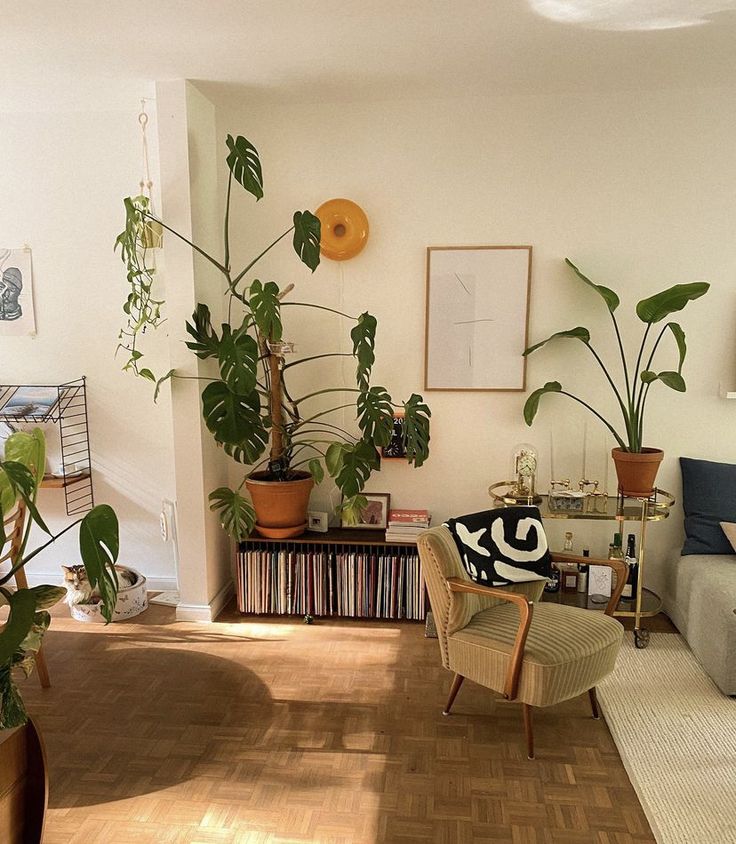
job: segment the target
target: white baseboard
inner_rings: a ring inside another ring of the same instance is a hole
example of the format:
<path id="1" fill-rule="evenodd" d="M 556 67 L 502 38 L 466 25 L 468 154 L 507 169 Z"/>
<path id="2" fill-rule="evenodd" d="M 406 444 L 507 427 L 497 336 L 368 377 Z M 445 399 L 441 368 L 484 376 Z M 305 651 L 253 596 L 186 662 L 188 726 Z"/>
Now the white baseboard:
<path id="1" fill-rule="evenodd" d="M 230 579 L 208 604 L 193 604 L 179 603 L 176 612 L 176 621 L 200 622 L 209 623 L 214 621 L 230 598 L 234 591 L 234 584 Z"/>
<path id="2" fill-rule="evenodd" d="M 31 587 L 48 584 L 53 585 L 62 585 L 63 579 L 59 572 L 55 571 L 50 573 L 36 572 L 26 572 L 28 582 Z M 168 591 L 177 589 L 177 581 L 175 577 L 150 577 L 146 577 L 148 591 Z"/>

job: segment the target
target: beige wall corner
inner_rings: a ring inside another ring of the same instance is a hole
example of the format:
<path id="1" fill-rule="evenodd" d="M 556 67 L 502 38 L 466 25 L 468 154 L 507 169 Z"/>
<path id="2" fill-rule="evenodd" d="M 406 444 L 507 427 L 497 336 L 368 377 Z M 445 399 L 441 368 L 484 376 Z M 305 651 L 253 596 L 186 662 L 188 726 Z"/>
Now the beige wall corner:
<path id="1" fill-rule="evenodd" d="M 171 383 L 179 552 L 179 582 L 181 602 L 176 616 L 184 620 L 211 620 L 222 595 L 229 590 L 231 578 L 231 546 L 215 515 L 208 508 L 208 493 L 227 482 L 226 457 L 215 446 L 201 416 L 200 397 L 202 383 L 195 379 L 212 375 L 209 362 L 198 361 L 185 346 L 185 324 L 199 302 L 209 304 L 214 323 L 220 320 L 223 299 L 217 271 L 182 241 L 166 232 L 164 250 L 165 256 L 171 366 L 191 380 L 174 379 Z M 216 235 L 219 225 L 217 190 L 215 107 L 189 81 L 178 80 L 156 84 L 161 174 L 162 215 L 168 224 L 209 252 L 216 253 L 219 247 Z"/>

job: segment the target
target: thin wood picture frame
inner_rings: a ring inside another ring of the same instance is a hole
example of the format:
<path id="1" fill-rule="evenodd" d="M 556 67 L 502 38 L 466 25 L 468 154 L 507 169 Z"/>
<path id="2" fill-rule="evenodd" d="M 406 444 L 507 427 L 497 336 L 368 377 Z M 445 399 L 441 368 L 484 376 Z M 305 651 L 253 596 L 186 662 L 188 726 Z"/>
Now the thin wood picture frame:
<path id="1" fill-rule="evenodd" d="M 526 360 L 522 354 L 528 343 L 529 302 L 531 289 L 532 245 L 497 245 L 493 246 L 432 246 L 427 248 L 425 328 L 425 370 L 424 389 L 428 391 L 485 392 L 521 392 L 526 390 Z"/>
<path id="2" fill-rule="evenodd" d="M 341 527 L 347 529 L 359 529 L 364 530 L 368 529 L 381 530 L 385 530 L 388 526 L 388 518 L 390 510 L 390 493 L 361 493 L 367 499 L 368 505 L 362 512 L 362 517 L 360 521 L 354 524 L 348 524 L 341 518 Z"/>

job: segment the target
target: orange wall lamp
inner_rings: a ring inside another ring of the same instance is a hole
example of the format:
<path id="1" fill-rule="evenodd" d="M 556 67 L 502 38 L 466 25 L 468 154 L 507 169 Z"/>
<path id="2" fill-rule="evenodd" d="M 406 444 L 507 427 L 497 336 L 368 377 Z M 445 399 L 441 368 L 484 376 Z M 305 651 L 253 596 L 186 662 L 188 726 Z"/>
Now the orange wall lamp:
<path id="1" fill-rule="evenodd" d="M 360 253 L 365 246 L 369 235 L 369 227 L 366 213 L 355 203 L 345 198 L 336 198 L 324 202 L 315 212 L 321 223 L 321 234 L 320 251 L 327 258 L 340 261 L 349 259 Z"/>

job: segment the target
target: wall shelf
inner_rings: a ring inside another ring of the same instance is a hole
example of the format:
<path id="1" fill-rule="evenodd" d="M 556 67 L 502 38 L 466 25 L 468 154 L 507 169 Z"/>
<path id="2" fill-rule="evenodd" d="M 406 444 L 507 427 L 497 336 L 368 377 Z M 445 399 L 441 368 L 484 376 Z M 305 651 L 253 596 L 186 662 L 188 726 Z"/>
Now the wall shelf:
<path id="1" fill-rule="evenodd" d="M 94 496 L 90 450 L 86 390 L 86 378 L 84 377 L 58 385 L 0 385 L 0 421 L 13 430 L 29 425 L 58 424 L 61 449 L 61 463 L 58 474 L 46 475 L 41 484 L 42 488 L 63 489 L 67 515 L 78 515 L 91 510 L 94 505 Z"/>

